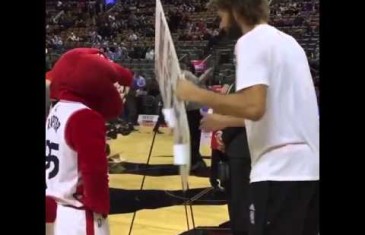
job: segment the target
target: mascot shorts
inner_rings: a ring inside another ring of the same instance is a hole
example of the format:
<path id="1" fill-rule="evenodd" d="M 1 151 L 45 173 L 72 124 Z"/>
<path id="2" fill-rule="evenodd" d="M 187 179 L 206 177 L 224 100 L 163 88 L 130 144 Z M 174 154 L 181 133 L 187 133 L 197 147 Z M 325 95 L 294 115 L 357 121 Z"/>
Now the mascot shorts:
<path id="1" fill-rule="evenodd" d="M 100 215 L 98 215 L 92 212 L 81 209 L 76 209 L 76 208 L 59 205 L 57 207 L 57 216 L 54 228 L 54 234 L 57 235 L 109 235 L 109 225 L 107 220 Z"/>

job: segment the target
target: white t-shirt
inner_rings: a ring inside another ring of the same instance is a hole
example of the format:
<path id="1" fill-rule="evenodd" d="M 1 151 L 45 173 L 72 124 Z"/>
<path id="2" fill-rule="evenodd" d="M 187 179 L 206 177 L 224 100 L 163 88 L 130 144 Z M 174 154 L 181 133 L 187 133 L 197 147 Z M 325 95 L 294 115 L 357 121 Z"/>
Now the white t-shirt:
<path id="1" fill-rule="evenodd" d="M 304 181 L 319 180 L 319 118 L 317 100 L 308 62 L 305 52 L 294 38 L 267 24 L 261 24 L 241 37 L 237 42 L 235 49 L 237 63 L 236 76 L 236 87 L 237 91 L 256 85 L 262 84 L 267 86 L 266 110 L 264 116 L 258 121 L 245 120 L 252 163 L 251 182 L 268 181 Z"/>

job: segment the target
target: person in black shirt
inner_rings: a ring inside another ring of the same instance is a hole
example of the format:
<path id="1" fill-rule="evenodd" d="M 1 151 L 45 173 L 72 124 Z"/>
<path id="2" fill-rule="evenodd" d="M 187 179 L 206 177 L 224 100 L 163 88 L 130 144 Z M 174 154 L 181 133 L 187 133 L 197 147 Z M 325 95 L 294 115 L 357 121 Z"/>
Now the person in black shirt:
<path id="1" fill-rule="evenodd" d="M 244 235 L 248 234 L 249 224 L 249 177 L 251 169 L 251 161 L 245 127 L 229 127 L 222 130 L 221 138 L 217 142 L 223 144 L 218 148 L 224 151 L 213 150 L 212 155 L 212 161 L 210 181 L 213 187 L 217 188 L 220 183 L 224 188 L 227 194 L 227 199 L 231 230 L 233 235 Z M 228 172 L 228 176 L 222 176 L 222 172 Z M 229 91 L 233 92 L 235 90 L 232 85 Z"/>

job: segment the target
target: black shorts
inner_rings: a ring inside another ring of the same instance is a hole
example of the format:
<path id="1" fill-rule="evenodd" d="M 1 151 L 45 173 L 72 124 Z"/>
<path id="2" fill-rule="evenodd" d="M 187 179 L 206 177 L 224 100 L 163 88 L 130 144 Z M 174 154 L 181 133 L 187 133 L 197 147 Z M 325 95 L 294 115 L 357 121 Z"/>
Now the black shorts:
<path id="1" fill-rule="evenodd" d="M 251 185 L 250 221 L 250 235 L 318 235 L 319 231 L 319 181 L 265 181 L 253 183 Z"/>

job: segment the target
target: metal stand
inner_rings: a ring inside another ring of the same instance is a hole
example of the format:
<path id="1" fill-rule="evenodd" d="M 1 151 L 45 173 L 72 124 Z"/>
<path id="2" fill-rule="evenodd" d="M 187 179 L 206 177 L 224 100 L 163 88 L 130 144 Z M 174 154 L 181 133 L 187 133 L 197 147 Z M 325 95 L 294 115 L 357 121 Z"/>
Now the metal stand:
<path id="1" fill-rule="evenodd" d="M 153 136 L 152 141 L 150 147 L 149 154 L 147 159 L 146 166 L 148 166 L 149 165 L 155 140 L 157 133 L 161 123 L 159 122 L 161 121 L 157 121 L 153 129 Z M 128 234 L 131 235 L 133 228 L 134 223 L 137 211 L 136 210 L 133 214 L 133 215 L 130 227 L 129 232 Z M 146 176 L 144 173 L 141 184 L 139 191 L 142 192 L 146 177 Z M 162 104 L 160 101 L 159 106 L 159 115 L 162 115 L 162 111 L 161 113 L 162 108 Z M 160 120 L 160 117 L 159 118 Z"/>
<path id="2" fill-rule="evenodd" d="M 160 115 L 163 115 L 161 111 L 162 111 L 162 104 L 160 101 L 159 106 L 159 117 L 153 129 L 153 136 L 152 141 L 150 147 L 149 154 L 147 159 L 146 166 L 148 166 L 149 165 L 155 141 L 156 136 L 158 132 L 159 128 L 161 124 L 162 116 Z M 190 199 L 184 202 L 185 213 L 187 224 L 188 231 L 190 228 L 188 212 L 187 206 L 191 207 L 190 208 L 190 213 L 192 220 L 192 225 L 195 232 L 195 222 L 193 213 L 192 204 L 193 201 L 199 199 L 194 199 L 195 197 L 194 196 L 193 200 Z M 137 211 L 134 211 L 129 231 L 129 233 L 127 234 L 131 235 L 132 233 L 133 228 L 136 215 Z M 139 191 L 142 192 L 145 180 L 147 175 L 143 175 L 142 181 L 141 184 Z M 184 192 L 186 198 L 186 192 Z"/>
<path id="3" fill-rule="evenodd" d="M 182 199 L 184 201 L 183 203 L 185 211 L 185 215 L 187 224 L 187 229 L 190 230 L 189 215 L 190 214 L 192 225 L 192 228 L 194 232 L 194 235 L 197 235 L 197 231 L 195 225 L 195 221 L 192 204 L 197 200 L 208 193 L 214 189 L 212 186 L 212 188 L 208 188 L 204 190 L 196 195 L 190 198 L 187 197 L 187 192 L 189 189 L 189 184 L 187 190 L 187 191 L 184 192 L 184 197 L 175 196 L 170 194 L 170 196 L 171 196 Z M 147 159 L 146 166 L 148 166 L 149 165 L 153 149 L 157 133 L 161 124 L 161 120 L 163 120 L 161 116 L 162 115 L 162 103 L 159 103 L 159 118 L 155 125 L 153 129 L 153 136 L 149 152 Z M 136 215 L 137 211 L 136 210 L 133 214 L 132 220 L 130 226 L 129 233 L 127 234 L 131 235 L 132 233 L 133 228 Z M 142 192 L 143 190 L 144 185 L 146 177 L 146 175 L 143 175 L 143 176 L 139 191 Z M 188 206 L 189 208 L 190 213 L 188 211 Z M 183 180 L 181 180 L 181 183 L 183 183 Z"/>

